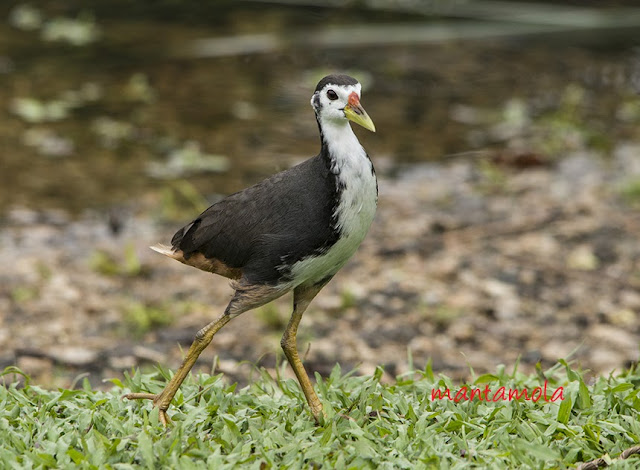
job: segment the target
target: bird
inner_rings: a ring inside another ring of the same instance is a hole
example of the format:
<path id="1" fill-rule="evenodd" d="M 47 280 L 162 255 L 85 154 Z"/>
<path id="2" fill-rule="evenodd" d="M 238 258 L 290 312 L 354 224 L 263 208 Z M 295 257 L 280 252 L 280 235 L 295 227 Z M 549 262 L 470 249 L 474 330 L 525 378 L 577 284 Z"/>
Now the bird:
<path id="1" fill-rule="evenodd" d="M 298 354 L 296 335 L 303 314 L 312 300 L 352 256 L 365 237 L 374 218 L 378 200 L 378 186 L 373 163 L 351 128 L 350 121 L 375 133 L 375 125 L 361 104 L 361 85 L 356 79 L 344 74 L 330 74 L 319 81 L 310 100 L 319 128 L 321 147 L 317 155 L 213 204 L 192 221 L 176 232 L 169 247 L 158 243 L 150 248 L 189 266 L 229 278 L 234 294 L 221 316 L 198 331 L 179 368 L 160 393 L 127 393 L 125 399 L 150 399 L 159 411 L 159 420 L 166 427 L 170 421 L 167 411 L 176 393 L 201 353 L 211 342 L 215 334 L 232 319 L 249 310 L 262 306 L 289 292 L 293 291 L 293 310 L 281 340 L 281 346 L 296 376 L 315 421 L 320 424 L 326 418 L 322 406 Z"/>

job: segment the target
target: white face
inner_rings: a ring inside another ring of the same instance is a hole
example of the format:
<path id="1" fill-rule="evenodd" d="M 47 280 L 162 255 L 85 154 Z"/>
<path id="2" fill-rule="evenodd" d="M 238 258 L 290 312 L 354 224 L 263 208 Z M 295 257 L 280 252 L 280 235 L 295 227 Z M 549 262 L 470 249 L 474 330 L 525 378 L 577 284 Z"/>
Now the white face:
<path id="1" fill-rule="evenodd" d="M 321 119 L 335 121 L 347 121 L 344 111 L 345 106 L 349 103 L 349 97 L 351 93 L 355 92 L 360 99 L 361 91 L 361 85 L 358 83 L 354 85 L 339 85 L 327 84 L 322 90 L 315 92 L 311 99 L 311 104 L 317 114 Z"/>

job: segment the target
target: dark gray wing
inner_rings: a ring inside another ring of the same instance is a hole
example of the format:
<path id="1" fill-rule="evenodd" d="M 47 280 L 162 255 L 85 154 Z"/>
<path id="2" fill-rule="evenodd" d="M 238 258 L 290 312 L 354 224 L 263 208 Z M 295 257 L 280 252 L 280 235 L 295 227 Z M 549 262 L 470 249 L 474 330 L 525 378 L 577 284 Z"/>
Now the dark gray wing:
<path id="1" fill-rule="evenodd" d="M 244 190 L 234 194 L 211 206 L 192 222 L 178 231 L 172 239 L 173 248 L 182 250 L 186 259 L 198 252 L 210 259 L 217 259 L 234 268 L 242 268 L 243 276 L 253 283 L 274 283 L 286 277 L 287 273 L 286 267 L 309 255 L 332 245 L 337 239 L 338 234 L 334 229 L 333 217 L 337 200 L 337 186 L 335 174 L 330 173 L 326 159 L 319 155 Z"/>

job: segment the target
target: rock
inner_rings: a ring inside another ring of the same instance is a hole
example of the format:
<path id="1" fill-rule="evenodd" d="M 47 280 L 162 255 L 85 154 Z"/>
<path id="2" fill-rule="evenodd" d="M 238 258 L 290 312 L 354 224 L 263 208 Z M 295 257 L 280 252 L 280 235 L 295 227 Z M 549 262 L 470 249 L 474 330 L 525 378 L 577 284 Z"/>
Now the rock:
<path id="1" fill-rule="evenodd" d="M 489 294 L 493 299 L 495 315 L 500 319 L 512 319 L 519 315 L 520 304 L 514 285 L 499 281 L 496 279 L 487 279 L 481 283 L 483 290 Z"/>
<path id="2" fill-rule="evenodd" d="M 615 310 L 605 315 L 612 325 L 617 326 L 628 328 L 638 325 L 638 316 L 632 310 L 628 309 L 618 309 L 620 310 Z"/>
<path id="3" fill-rule="evenodd" d="M 343 303 L 343 299 L 339 295 L 335 294 L 330 294 L 322 293 L 314 300 L 314 306 L 318 308 L 323 310 L 334 311 L 338 311 L 342 307 Z"/>
<path id="4" fill-rule="evenodd" d="M 589 356 L 590 361 L 597 370 L 602 370 L 612 372 L 616 369 L 620 371 L 623 367 L 620 361 L 620 355 L 614 351 L 613 351 L 606 345 L 602 345 L 591 350 Z"/>
<path id="5" fill-rule="evenodd" d="M 29 356 L 22 356 L 17 359 L 16 366 L 26 374 L 30 376 L 35 382 L 46 383 L 51 381 L 53 377 L 53 362 L 49 358 Z"/>
<path id="6" fill-rule="evenodd" d="M 90 365 L 98 360 L 100 352 L 79 346 L 60 345 L 50 347 L 46 352 L 46 356 L 59 363 L 76 367 L 81 367 Z"/>
<path id="7" fill-rule="evenodd" d="M 466 342 L 470 341 L 474 338 L 475 332 L 473 326 L 468 323 L 457 321 L 459 322 L 454 322 L 448 330 L 448 333 L 458 342 Z"/>
<path id="8" fill-rule="evenodd" d="M 380 178 L 380 209 L 369 235 L 357 253 L 311 305 L 300 326 L 299 347 L 306 364 L 327 372 L 339 361 L 345 368 L 362 363 L 361 373 L 380 364 L 392 364 L 396 371 L 407 370 L 407 347 L 417 368 L 432 358 L 434 371 L 468 380 L 470 365 L 477 374 L 493 371 L 497 363 L 511 364 L 522 354 L 521 371 L 532 372 L 535 361 L 554 362 L 579 349 L 571 356 L 583 368 L 604 374 L 637 358 L 639 300 L 637 272 L 640 253 L 637 216 L 611 192 L 611 182 L 625 177 L 621 165 L 636 165 L 630 152 L 618 165 L 604 165 L 596 155 L 575 155 L 570 161 L 505 175 L 509 184 L 488 191 L 477 184 L 484 179 L 478 162 L 463 158 L 450 162 L 411 166 L 392 179 Z M 72 380 L 80 370 L 120 371 L 146 361 L 176 368 L 199 329 L 220 315 L 231 296 L 228 281 L 153 255 L 145 246 L 170 238 L 174 228 L 154 223 L 142 202 L 131 210 L 117 238 L 111 234 L 106 217 L 97 213 L 57 218 L 37 210 L 16 210 L 4 220 L 0 236 L 0 335 L 3 356 L 13 365 L 16 355 L 46 386 L 56 383 L 50 371 L 54 366 Z M 281 332 L 268 328 L 261 316 L 248 311 L 221 330 L 198 362 L 198 369 L 209 371 L 215 356 L 223 357 L 220 367 L 233 380 L 248 381 L 255 372 L 252 365 L 240 366 L 241 360 L 274 368 Z M 143 340 L 129 332 L 122 320 L 122 306 L 132 302 L 170 309 L 173 323 L 147 331 Z M 144 275 L 106 275 L 91 270 L 88 260 L 97 248 L 119 258 L 129 244 L 147 268 Z M 288 316 L 292 300 L 288 296 L 274 306 Z"/>
<path id="9" fill-rule="evenodd" d="M 571 251 L 567 257 L 566 262 L 568 268 L 578 270 L 589 271 L 597 269 L 599 265 L 599 261 L 591 247 L 587 245 L 579 245 Z"/>
<path id="10" fill-rule="evenodd" d="M 626 329 L 610 325 L 598 324 L 590 328 L 587 334 L 588 339 L 586 344 L 591 345 L 604 347 L 611 351 L 619 351 L 632 358 L 637 358 L 638 342 L 638 338 Z"/>
<path id="11" fill-rule="evenodd" d="M 80 298 L 81 294 L 72 283 L 69 277 L 60 272 L 56 272 L 51 277 L 46 284 L 42 292 L 42 296 L 48 296 L 69 303 L 76 303 Z"/>
<path id="12" fill-rule="evenodd" d="M 619 296 L 621 305 L 622 305 L 628 309 L 632 309 L 636 311 L 636 312 L 640 311 L 640 292 L 630 289 L 625 289 L 620 292 Z"/>
<path id="13" fill-rule="evenodd" d="M 162 353 L 150 348 L 142 346 L 134 346 L 133 350 L 134 356 L 140 359 L 155 363 L 161 363 L 166 361 L 166 356 Z"/>
<path id="14" fill-rule="evenodd" d="M 134 355 L 126 355 L 122 356 L 110 356 L 108 359 L 108 365 L 113 369 L 118 371 L 130 369 L 138 365 L 138 361 Z"/>
<path id="15" fill-rule="evenodd" d="M 560 339 L 555 339 L 550 341 L 542 346 L 540 352 L 542 357 L 546 360 L 551 362 L 555 362 L 559 359 L 570 359 L 569 356 L 574 351 L 576 346 L 574 343 Z"/>
<path id="16" fill-rule="evenodd" d="M 618 167 L 618 170 L 625 179 L 631 176 L 636 176 L 640 175 L 640 160 L 638 157 L 640 154 L 640 144 L 631 142 L 623 143 L 617 146 L 613 153 L 614 161 Z"/>

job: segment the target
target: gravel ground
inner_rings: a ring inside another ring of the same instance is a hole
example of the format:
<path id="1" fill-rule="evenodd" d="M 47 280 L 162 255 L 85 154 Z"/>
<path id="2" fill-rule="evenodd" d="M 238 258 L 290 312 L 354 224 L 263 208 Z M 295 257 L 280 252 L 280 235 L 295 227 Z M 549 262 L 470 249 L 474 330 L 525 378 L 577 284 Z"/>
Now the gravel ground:
<path id="1" fill-rule="evenodd" d="M 545 366 L 568 356 L 595 373 L 610 373 L 638 360 L 640 297 L 640 210 L 621 196 L 621 188 L 640 177 L 640 145 L 620 144 L 608 158 L 582 152 L 555 162 L 539 162 L 523 168 L 500 161 L 487 168 L 486 159 L 461 158 L 442 163 L 411 166 L 391 176 L 381 176 L 379 212 L 370 233 L 357 254 L 312 303 L 303 320 L 298 341 L 309 369 L 325 374 L 337 363 L 366 374 L 382 363 L 389 379 L 413 367 L 422 368 L 430 358 L 436 371 L 462 379 L 470 377 L 470 366 L 478 373 L 494 370 L 499 363 L 511 368 L 520 357 L 520 368 L 530 371 L 539 360 Z M 153 367 L 157 362 L 175 370 L 197 330 L 222 312 L 231 295 L 227 280 L 184 266 L 148 250 L 147 245 L 168 241 L 176 227 L 155 223 L 145 202 L 138 207 L 123 211 L 121 230 L 115 235 L 113 219 L 93 212 L 74 219 L 61 212 L 13 209 L 1 223 L 0 242 L 0 366 L 17 365 L 42 386 L 69 386 L 85 372 L 96 386 L 134 366 Z M 278 343 L 290 310 L 289 296 L 271 305 L 240 316 L 218 333 L 197 364 L 202 371 L 214 366 L 231 380 L 246 383 L 261 365 L 272 371 L 283 359 Z M 378 165 L 384 175 L 385 160 L 380 158 Z"/>

